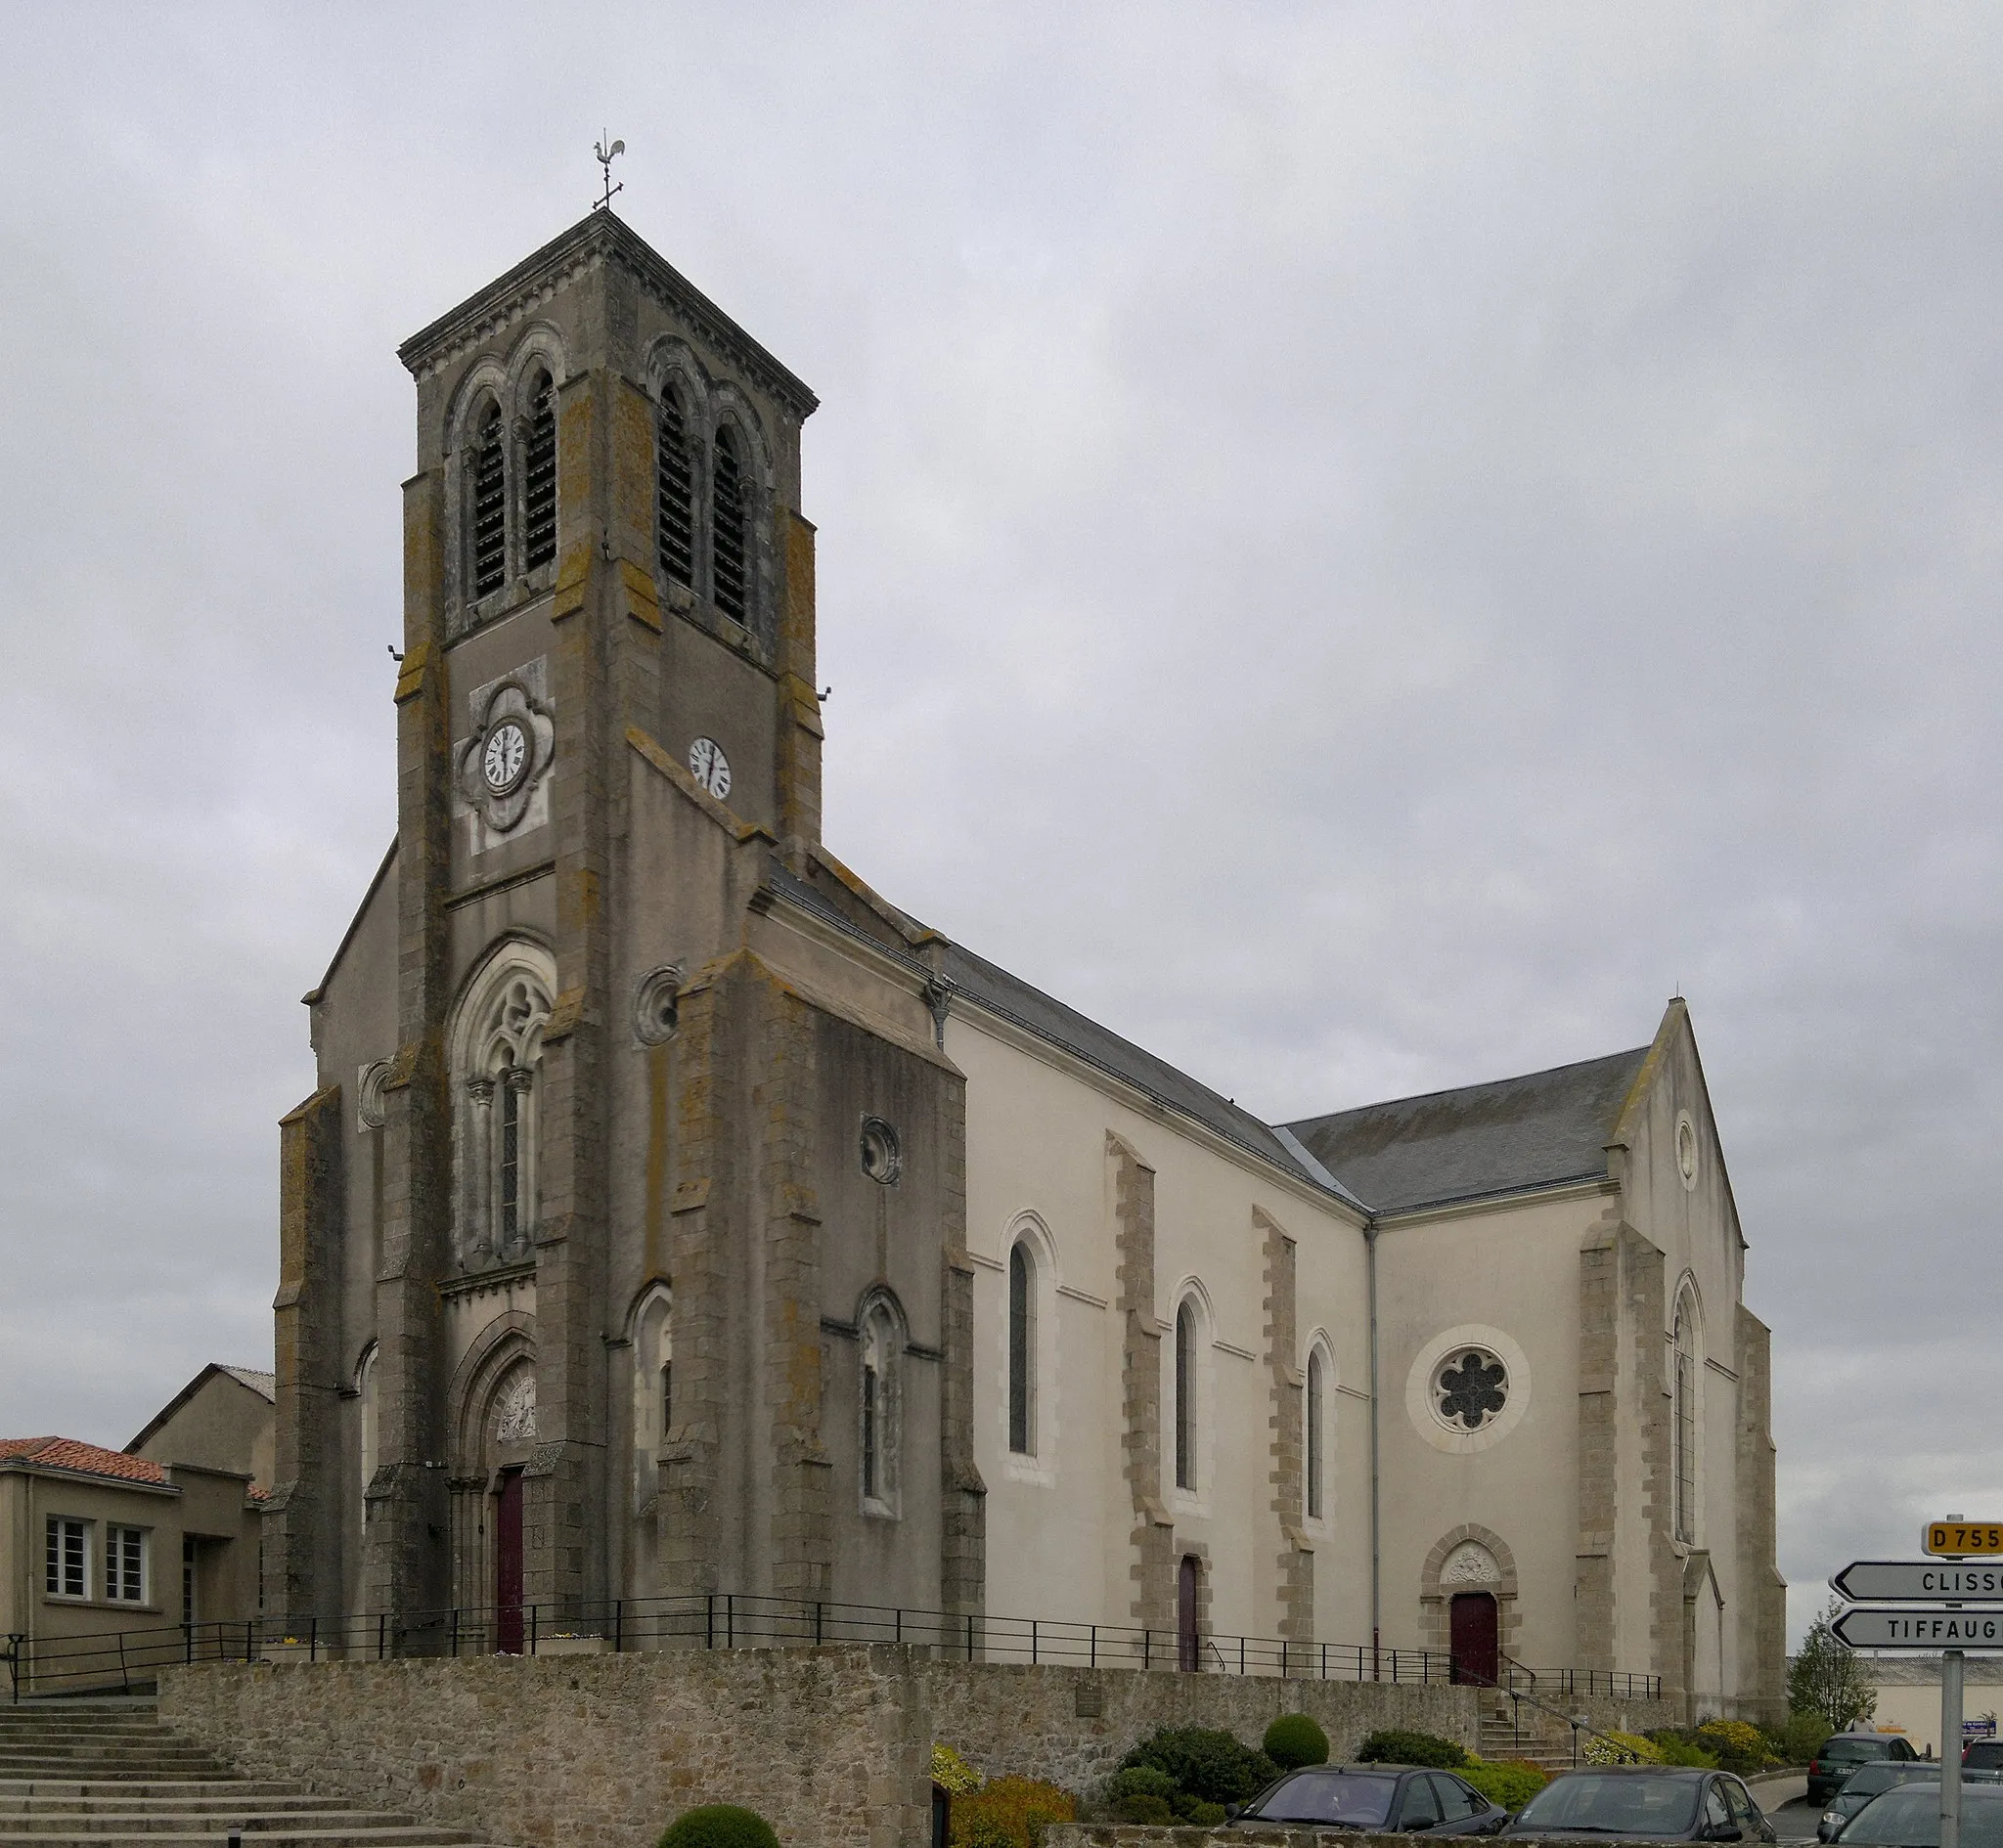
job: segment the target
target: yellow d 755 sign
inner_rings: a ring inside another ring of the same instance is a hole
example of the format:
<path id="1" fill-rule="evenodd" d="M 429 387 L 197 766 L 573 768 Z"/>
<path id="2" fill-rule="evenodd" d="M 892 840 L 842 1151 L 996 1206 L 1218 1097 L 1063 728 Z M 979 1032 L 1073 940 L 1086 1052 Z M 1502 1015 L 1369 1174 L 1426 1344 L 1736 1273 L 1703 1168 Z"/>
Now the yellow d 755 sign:
<path id="1" fill-rule="evenodd" d="M 1923 1532 L 1923 1550 L 1932 1555 L 1959 1556 L 2003 1554 L 2003 1522 L 1968 1522 L 1960 1520 L 1929 1521 Z"/>

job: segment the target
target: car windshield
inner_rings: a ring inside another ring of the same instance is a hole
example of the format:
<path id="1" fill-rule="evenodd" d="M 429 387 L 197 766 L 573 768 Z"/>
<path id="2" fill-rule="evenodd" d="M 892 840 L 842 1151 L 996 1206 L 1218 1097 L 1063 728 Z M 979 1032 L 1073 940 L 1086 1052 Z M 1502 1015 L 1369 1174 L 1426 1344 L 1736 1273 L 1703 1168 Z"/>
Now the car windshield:
<path id="1" fill-rule="evenodd" d="M 1668 1834 L 1688 1830 L 1695 1819 L 1701 1781 L 1694 1778 L 1669 1778 L 1619 1773 L 1562 1775 L 1530 1800 L 1511 1828 L 1534 1827 L 1614 1833 Z"/>
<path id="2" fill-rule="evenodd" d="M 1973 1767 L 1992 1768 L 2003 1765 L 2003 1742 L 1993 1741 L 1981 1741 L 1970 1745 L 1965 1752 L 1964 1763 Z"/>
<path id="3" fill-rule="evenodd" d="M 1388 1821 L 1398 1782 L 1396 1776 L 1305 1771 L 1273 1787 L 1245 1815 L 1275 1822 L 1318 1823 L 1380 1829 Z"/>
<path id="4" fill-rule="evenodd" d="M 1911 1783 L 1889 1791 L 1867 1804 L 1843 1829 L 1838 1839 L 1844 1843 L 1874 1844 L 1882 1848 L 1938 1848 L 1940 1792 L 1934 1783 Z M 2003 1848 L 2003 1790 L 1965 1788 L 1962 1793 L 1961 1839 L 1964 1848 Z"/>
<path id="5" fill-rule="evenodd" d="M 1878 1762 L 1866 1765 L 1851 1773 L 1841 1787 L 1844 1796 L 1873 1795 L 1906 1782 L 1938 1778 L 1938 1767 Z"/>

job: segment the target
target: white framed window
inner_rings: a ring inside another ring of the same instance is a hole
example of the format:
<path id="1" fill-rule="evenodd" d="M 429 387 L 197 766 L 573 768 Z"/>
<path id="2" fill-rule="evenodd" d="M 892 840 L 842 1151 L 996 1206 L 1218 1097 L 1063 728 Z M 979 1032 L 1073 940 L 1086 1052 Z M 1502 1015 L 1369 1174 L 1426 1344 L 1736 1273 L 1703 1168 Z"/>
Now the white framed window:
<path id="1" fill-rule="evenodd" d="M 147 1603 L 149 1531 L 133 1525 L 108 1524 L 106 1531 L 105 1563 L 105 1598 L 111 1602 L 142 1604 Z"/>
<path id="2" fill-rule="evenodd" d="M 91 1578 L 91 1521 L 52 1515 L 47 1517 L 45 1528 L 45 1591 L 50 1596 L 79 1599 L 89 1598 Z"/>

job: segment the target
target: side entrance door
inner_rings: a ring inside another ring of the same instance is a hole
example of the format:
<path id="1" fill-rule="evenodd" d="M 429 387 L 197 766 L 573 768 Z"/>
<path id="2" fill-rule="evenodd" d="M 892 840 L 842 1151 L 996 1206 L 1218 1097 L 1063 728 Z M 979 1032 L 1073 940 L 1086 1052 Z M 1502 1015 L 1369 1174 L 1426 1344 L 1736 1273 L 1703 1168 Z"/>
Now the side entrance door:
<path id="1" fill-rule="evenodd" d="M 1450 1645 L 1453 1682 L 1492 1686 L 1499 1678 L 1498 1615 L 1496 1602 L 1491 1594 L 1484 1592 L 1453 1595 L 1450 1605 Z"/>
<path id="2" fill-rule="evenodd" d="M 518 1469 L 504 1472 L 495 1501 L 496 1554 L 495 1605 L 496 1612 L 495 1648 L 497 1651 L 519 1654 L 523 1651 L 523 1562 L 522 1474 Z"/>
<path id="3" fill-rule="evenodd" d="M 1178 1588 L 1178 1621 L 1179 1668 L 1188 1673 L 1200 1668 L 1200 1641 L 1198 1629 L 1197 1603 L 1199 1562 L 1194 1556 L 1184 1556 L 1180 1564 Z"/>

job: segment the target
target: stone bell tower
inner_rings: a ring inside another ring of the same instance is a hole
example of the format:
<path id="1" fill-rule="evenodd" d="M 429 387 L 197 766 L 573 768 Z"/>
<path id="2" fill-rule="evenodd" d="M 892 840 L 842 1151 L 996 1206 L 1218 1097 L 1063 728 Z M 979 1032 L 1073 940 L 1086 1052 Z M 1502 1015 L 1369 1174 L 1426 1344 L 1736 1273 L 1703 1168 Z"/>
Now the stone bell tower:
<path id="1" fill-rule="evenodd" d="M 962 1246 L 963 1095 L 913 993 L 865 1011 L 823 999 L 855 975 L 783 973 L 774 956 L 809 953 L 798 934 L 757 942 L 775 880 L 865 893 L 822 854 L 812 528 L 799 512 L 799 434 L 814 395 L 607 210 L 598 211 L 402 346 L 418 388 L 419 470 L 405 485 L 405 642 L 397 684 L 397 842 L 310 1003 L 320 1088 L 283 1122 L 278 1478 L 266 1526 L 266 1610 L 419 1613 L 514 1601 L 575 1608 L 612 1597 L 723 1588 L 825 1597 L 836 1580 L 829 1480 L 847 1441 L 823 1430 L 828 1342 L 857 1341 L 863 1306 L 933 1363 L 964 1317 L 965 1261 L 940 1266 L 941 1242 Z M 937 1472 L 912 1468 L 894 1498 L 873 1451 L 857 1510 L 874 1518 L 876 1578 L 854 1590 L 958 1605 L 978 1596 L 978 1476 L 957 1465 L 959 1513 L 942 1516 Z M 964 1399 L 964 1353 L 930 1382 L 898 1388 L 906 1442 L 941 1444 L 939 1394 Z M 875 1225 L 831 1302 L 825 1226 L 831 1195 Z M 856 1167 L 856 1126 L 894 1094 L 906 1138 L 888 1172 Z"/>

